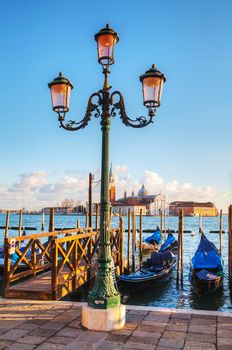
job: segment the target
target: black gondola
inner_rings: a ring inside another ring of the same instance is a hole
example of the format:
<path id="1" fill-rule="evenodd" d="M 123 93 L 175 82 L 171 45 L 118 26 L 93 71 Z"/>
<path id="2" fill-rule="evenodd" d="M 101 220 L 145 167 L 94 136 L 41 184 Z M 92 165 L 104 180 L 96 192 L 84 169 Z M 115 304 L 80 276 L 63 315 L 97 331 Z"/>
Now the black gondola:
<path id="1" fill-rule="evenodd" d="M 167 239 L 162 246 L 159 252 L 152 252 L 150 259 L 148 259 L 144 262 L 142 267 L 135 271 L 135 272 L 128 275 L 117 275 L 118 286 L 129 291 L 134 292 L 140 289 L 144 289 L 149 287 L 157 283 L 165 280 L 169 277 L 171 272 L 174 268 L 176 264 L 176 257 L 170 249 L 176 246 L 176 241 L 173 235 L 169 234 Z M 169 247 L 166 250 L 165 247 Z"/>
<path id="2" fill-rule="evenodd" d="M 213 243 L 208 240 L 204 234 L 202 234 L 200 242 L 194 256 L 191 261 L 191 267 L 190 271 L 193 290 L 196 294 L 200 296 L 208 294 L 214 292 L 222 286 L 223 280 L 223 260 L 219 253 L 218 249 L 214 245 Z"/>

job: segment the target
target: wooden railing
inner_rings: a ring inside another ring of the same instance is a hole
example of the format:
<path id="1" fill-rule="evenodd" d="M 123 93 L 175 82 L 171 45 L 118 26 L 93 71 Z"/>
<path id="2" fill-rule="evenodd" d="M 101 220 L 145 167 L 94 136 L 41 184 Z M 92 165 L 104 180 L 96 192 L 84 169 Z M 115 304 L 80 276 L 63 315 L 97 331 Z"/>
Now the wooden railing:
<path id="1" fill-rule="evenodd" d="M 94 276 L 96 271 L 96 259 L 93 259 L 97 251 L 99 239 L 99 232 L 93 231 L 91 227 L 75 229 L 35 234 L 27 236 L 20 236 L 12 238 L 6 238 L 4 246 L 4 279 L 3 292 L 10 287 L 13 283 L 20 282 L 22 279 L 34 277 L 37 275 L 50 270 L 51 286 L 52 299 L 56 300 L 61 296 L 63 296 L 74 290 Z M 111 244 L 111 250 L 115 266 L 117 269 L 121 270 L 120 265 L 122 261 L 122 255 L 120 247 L 123 245 L 120 241 L 122 234 L 120 229 L 112 229 L 110 238 Z M 12 247 L 14 243 L 14 260 L 12 260 Z"/>

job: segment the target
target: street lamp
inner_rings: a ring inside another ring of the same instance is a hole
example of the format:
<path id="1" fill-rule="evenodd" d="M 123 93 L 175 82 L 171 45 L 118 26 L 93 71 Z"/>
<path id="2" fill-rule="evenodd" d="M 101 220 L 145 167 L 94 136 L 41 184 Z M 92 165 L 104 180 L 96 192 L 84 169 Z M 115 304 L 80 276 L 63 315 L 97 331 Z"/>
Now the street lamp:
<path id="1" fill-rule="evenodd" d="M 75 131 L 84 128 L 90 120 L 92 115 L 101 119 L 102 139 L 101 189 L 100 240 L 99 238 L 98 268 L 94 288 L 89 294 L 88 299 L 88 306 L 94 309 L 108 310 L 120 307 L 120 294 L 115 288 L 112 275 L 112 262 L 110 246 L 110 241 L 109 212 L 110 208 L 109 199 L 109 134 L 111 121 L 111 117 L 116 117 L 117 111 L 123 123 L 127 126 L 138 128 L 144 127 L 152 123 L 156 108 L 160 106 L 161 93 L 163 84 L 166 80 L 164 76 L 154 65 L 144 74 L 139 77 L 142 84 L 144 105 L 148 110 L 148 118 L 142 116 L 132 120 L 126 113 L 123 95 L 118 91 L 110 92 L 111 87 L 108 82 L 108 78 L 110 71 L 110 67 L 114 62 L 114 46 L 119 40 L 117 33 L 107 25 L 94 36 L 97 42 L 98 54 L 98 61 L 102 66 L 104 77 L 104 84 L 102 89 L 92 94 L 89 98 L 85 116 L 81 121 L 77 122 L 73 120 L 65 121 L 66 114 L 69 110 L 69 103 L 71 91 L 74 88 L 70 81 L 61 74 L 48 85 L 51 91 L 52 103 L 53 109 L 58 115 L 58 120 L 61 127 L 69 131 Z"/>

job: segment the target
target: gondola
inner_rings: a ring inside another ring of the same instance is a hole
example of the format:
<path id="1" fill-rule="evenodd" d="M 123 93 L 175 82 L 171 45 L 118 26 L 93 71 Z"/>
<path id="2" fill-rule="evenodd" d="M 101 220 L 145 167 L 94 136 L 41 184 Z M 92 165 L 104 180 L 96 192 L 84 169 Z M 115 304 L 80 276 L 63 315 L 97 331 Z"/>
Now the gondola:
<path id="1" fill-rule="evenodd" d="M 142 267 L 135 271 L 135 272 L 128 275 L 116 275 L 117 279 L 119 288 L 129 291 L 134 292 L 143 289 L 143 290 L 152 286 L 159 282 L 166 280 L 170 275 L 176 264 L 176 257 L 171 250 L 166 250 L 164 244 L 163 245 L 164 247 L 162 252 L 158 251 L 152 253 L 150 258 L 143 263 Z M 166 246 L 175 245 L 173 240 L 169 236 L 164 243 L 169 242 Z M 175 237 L 170 234 L 173 238 Z"/>
<path id="2" fill-rule="evenodd" d="M 214 244 L 208 240 L 204 234 L 202 234 L 200 242 L 194 256 L 191 260 L 191 264 L 190 273 L 193 290 L 198 296 L 206 295 L 213 292 L 217 290 L 222 286 L 223 282 L 223 260 Z"/>
<path id="3" fill-rule="evenodd" d="M 157 227 L 151 236 L 150 236 L 146 238 L 142 241 L 142 251 L 152 252 L 157 251 L 160 249 L 161 243 L 161 233 L 159 228 L 157 225 Z M 138 247 L 140 245 L 139 241 L 138 243 Z"/>

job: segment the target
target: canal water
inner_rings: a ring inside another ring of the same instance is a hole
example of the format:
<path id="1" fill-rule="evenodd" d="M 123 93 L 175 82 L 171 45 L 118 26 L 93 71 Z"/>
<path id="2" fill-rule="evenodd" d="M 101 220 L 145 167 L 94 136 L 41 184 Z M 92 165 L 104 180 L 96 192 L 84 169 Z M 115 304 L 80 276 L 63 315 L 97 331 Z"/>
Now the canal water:
<path id="1" fill-rule="evenodd" d="M 158 285 L 154 285 L 154 287 L 138 294 L 127 294 L 123 295 L 123 302 L 127 304 L 156 306 L 161 307 L 188 308 L 227 311 L 232 311 L 232 307 L 230 290 L 228 285 L 228 281 L 225 277 L 223 288 L 214 294 L 199 298 L 193 294 L 189 278 L 190 261 L 200 241 L 199 228 L 199 217 L 184 217 L 184 229 L 192 231 L 196 234 L 193 236 L 189 233 L 184 234 L 184 279 L 183 288 L 177 288 L 176 283 L 176 270 L 174 270 L 169 280 Z M 219 230 L 219 217 L 211 218 L 202 217 L 202 228 L 207 237 L 219 248 L 219 234 L 208 232 L 214 230 Z M 76 227 L 77 219 L 80 220 L 81 227 L 85 227 L 85 217 L 81 216 L 66 216 L 60 215 L 55 217 L 55 227 Z M 227 243 L 228 219 L 227 215 L 223 215 L 223 229 L 226 233 L 223 234 L 223 249 L 222 253 L 225 264 L 225 273 L 227 274 L 228 259 L 227 254 L 228 247 Z M 23 215 L 23 226 L 31 226 L 37 228 L 37 234 L 41 229 L 41 215 Z M 143 229 L 155 229 L 157 225 L 160 225 L 160 217 L 143 217 Z M 166 217 L 166 227 L 171 229 L 177 231 L 178 227 L 178 217 Z M 18 226 L 19 216 L 12 214 L 10 220 L 10 226 Z M 119 217 L 112 217 L 112 227 L 119 227 Z M 0 225 L 5 225 L 5 214 L 0 214 Z M 45 215 L 45 230 L 47 230 L 49 217 Z M 0 240 L 3 244 L 4 230 L 1 229 Z M 17 231 L 9 231 L 9 235 L 13 236 L 17 235 Z M 124 226 L 127 230 L 127 217 L 124 217 Z M 126 250 L 127 235 L 125 232 L 125 252 Z M 137 218 L 137 227 L 139 227 L 139 218 Z M 144 233 L 144 237 L 149 236 L 149 233 Z M 95 220 L 93 217 L 93 227 L 95 227 Z M 30 234 L 31 230 L 26 233 Z"/>

